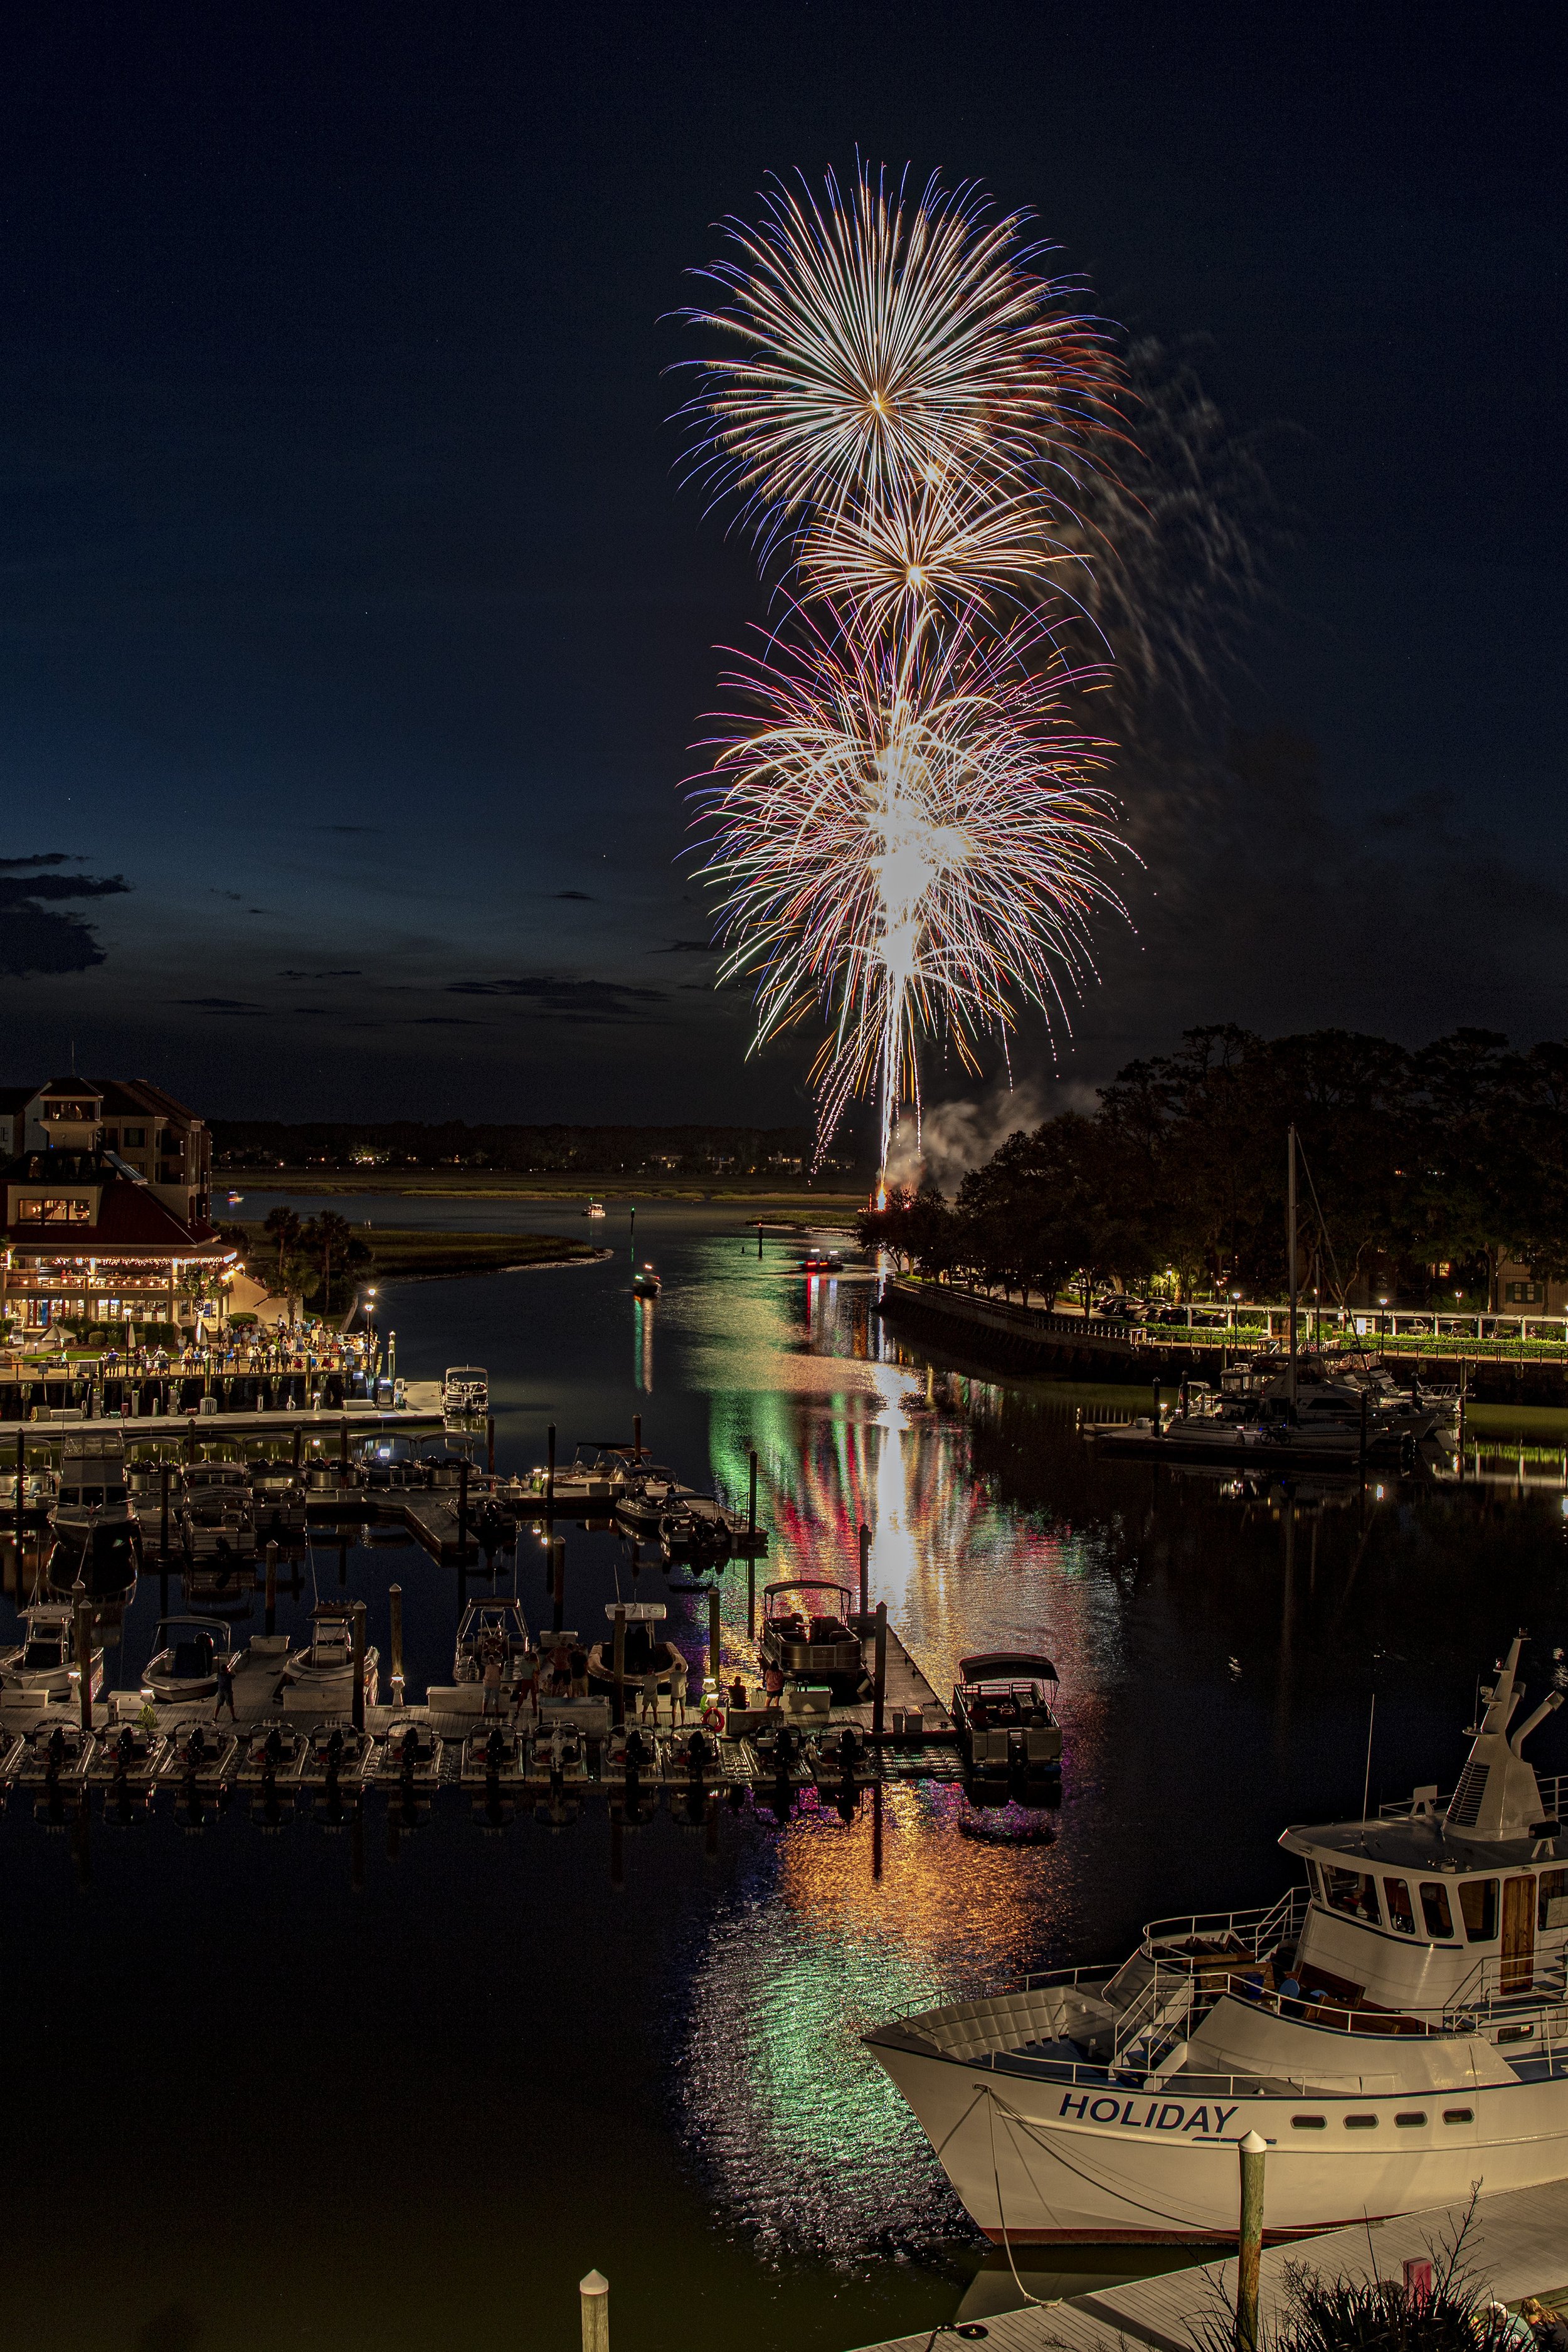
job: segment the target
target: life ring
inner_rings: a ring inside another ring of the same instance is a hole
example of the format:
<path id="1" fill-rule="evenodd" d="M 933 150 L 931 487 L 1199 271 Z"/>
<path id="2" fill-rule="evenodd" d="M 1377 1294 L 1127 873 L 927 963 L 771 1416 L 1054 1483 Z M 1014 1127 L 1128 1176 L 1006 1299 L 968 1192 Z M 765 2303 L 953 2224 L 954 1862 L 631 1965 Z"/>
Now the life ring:
<path id="1" fill-rule="evenodd" d="M 712 1706 L 704 1709 L 701 1717 L 701 1727 L 715 1738 L 722 1736 L 725 1725 L 725 1713 L 721 1706 Z"/>

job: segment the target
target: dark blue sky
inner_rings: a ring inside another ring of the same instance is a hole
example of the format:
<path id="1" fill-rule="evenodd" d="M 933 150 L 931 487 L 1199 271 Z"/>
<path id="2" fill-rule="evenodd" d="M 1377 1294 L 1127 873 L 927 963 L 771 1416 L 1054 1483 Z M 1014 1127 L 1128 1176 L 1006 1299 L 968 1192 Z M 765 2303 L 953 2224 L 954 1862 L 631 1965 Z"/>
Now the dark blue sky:
<path id="1" fill-rule="evenodd" d="M 1204 375 L 1240 426 L 1262 428 L 1294 536 L 1235 698 L 1239 721 L 1310 738 L 1321 759 L 1254 760 L 1219 793 L 1130 769 L 1122 782 L 1152 868 L 1129 883 L 1138 936 L 1102 932 L 1102 976 L 1063 1068 L 1090 1081 L 1195 1021 L 1233 1017 L 1276 1029 L 1334 1022 L 1418 1038 L 1468 1019 L 1530 1036 L 1562 1033 L 1564 933 L 1562 62 L 1550 11 L 837 5 L 408 8 L 52 6 L 12 26 L 0 126 L 0 737 L 10 857 L 82 861 L 0 872 L 0 940 L 13 963 L 80 961 L 70 917 L 91 923 L 103 961 L 1 979 L 14 1078 L 61 1064 L 148 1074 L 215 1113 L 676 1118 L 799 1115 L 799 1054 L 744 1065 L 745 1004 L 710 993 L 707 911 L 681 867 L 681 778 L 725 640 L 756 606 L 750 560 L 672 479 L 676 309 L 723 212 L 748 209 L 766 172 L 876 158 L 983 180 L 1039 223 L 1130 328 L 1200 342 Z M 131 886 L 91 900 L 58 896 L 78 871 Z"/>

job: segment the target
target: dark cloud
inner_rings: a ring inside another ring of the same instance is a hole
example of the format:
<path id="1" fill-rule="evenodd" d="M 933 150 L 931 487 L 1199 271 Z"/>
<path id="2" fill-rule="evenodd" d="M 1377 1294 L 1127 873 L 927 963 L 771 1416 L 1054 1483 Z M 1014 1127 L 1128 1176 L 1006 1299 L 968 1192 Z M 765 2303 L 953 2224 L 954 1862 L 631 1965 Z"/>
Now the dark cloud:
<path id="1" fill-rule="evenodd" d="M 553 894 L 557 900 L 587 903 L 595 903 L 590 895 L 583 891 L 574 889 L 567 889 Z"/>
<path id="2" fill-rule="evenodd" d="M 0 972 L 12 976 L 58 974 L 86 971 L 105 961 L 105 953 L 91 928 L 76 916 L 49 912 L 37 902 L 100 898 L 127 893 L 131 887 L 122 877 L 96 877 L 39 870 L 66 864 L 63 855 L 55 853 L 0 861 L 0 870 L 11 878 L 0 878 Z"/>
<path id="3" fill-rule="evenodd" d="M 678 940 L 661 948 L 648 950 L 649 953 L 680 954 L 697 953 L 705 954 L 716 951 L 710 941 L 692 940 Z"/>
<path id="4" fill-rule="evenodd" d="M 311 972 L 294 971 L 285 971 L 276 976 L 291 981 L 316 981 L 363 976 L 361 968 L 342 968 Z"/>
<path id="5" fill-rule="evenodd" d="M 634 1022 L 645 1017 L 641 1008 L 668 1002 L 665 992 L 605 982 L 567 980 L 541 975 L 449 982 L 447 992 L 530 1002 L 547 1018 L 582 1023 L 613 1024 Z"/>
<path id="6" fill-rule="evenodd" d="M 257 1003 L 215 996 L 172 1000 L 182 1006 L 221 1016 L 255 1017 L 264 1015 L 266 1008 Z"/>
<path id="7" fill-rule="evenodd" d="M 485 1025 L 464 1016 L 413 1016 L 405 1025 L 416 1026 L 462 1026 Z"/>
<path id="8" fill-rule="evenodd" d="M 235 903 L 241 903 L 243 895 L 236 891 L 218 888 L 214 887 L 209 888 L 209 894 Z"/>

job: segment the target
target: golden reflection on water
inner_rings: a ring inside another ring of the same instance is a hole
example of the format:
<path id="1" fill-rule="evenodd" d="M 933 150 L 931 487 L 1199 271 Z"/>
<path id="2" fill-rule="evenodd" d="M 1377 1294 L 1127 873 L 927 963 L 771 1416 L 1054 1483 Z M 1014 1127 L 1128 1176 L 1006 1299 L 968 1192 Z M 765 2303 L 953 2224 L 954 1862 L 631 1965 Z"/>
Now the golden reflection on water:
<path id="1" fill-rule="evenodd" d="M 872 2024 L 1011 1981 L 1033 1964 L 1064 1902 L 1059 1857 L 1046 1816 L 976 1816 L 956 1785 L 894 1785 L 845 1824 L 829 1806 L 792 1819 L 763 1862 L 764 1884 L 715 1921 L 692 1988 L 692 2018 L 724 2021 L 721 2033 L 694 2030 L 687 2053 L 689 2130 L 724 2206 L 777 2242 L 805 2241 L 847 2258 L 888 2237 L 907 2247 L 968 2231 L 921 2133 L 860 2040 Z M 940 1696 L 950 1694 L 962 1655 L 985 1646 L 1048 1651 L 1062 1675 L 1064 1727 L 1074 1773 L 1098 1769 L 1101 1669 L 1117 1646 L 1119 1603 L 1094 1571 L 1094 1549 L 1070 1529 L 998 1507 L 972 1474 L 968 1414 L 986 1412 L 994 1392 L 963 1382 L 961 1412 L 927 1405 L 922 1376 L 897 1360 L 861 1287 L 773 1276 L 702 1288 L 689 1309 L 711 1398 L 710 1457 L 720 1487 L 743 1500 L 748 1449 L 758 1452 L 760 1509 L 771 1538 L 756 1583 L 805 1574 L 857 1583 L 858 1525 L 871 1528 L 870 1588 Z M 756 1659 L 745 1638 L 747 1568 L 732 1561 L 725 1578 L 726 1652 Z"/>

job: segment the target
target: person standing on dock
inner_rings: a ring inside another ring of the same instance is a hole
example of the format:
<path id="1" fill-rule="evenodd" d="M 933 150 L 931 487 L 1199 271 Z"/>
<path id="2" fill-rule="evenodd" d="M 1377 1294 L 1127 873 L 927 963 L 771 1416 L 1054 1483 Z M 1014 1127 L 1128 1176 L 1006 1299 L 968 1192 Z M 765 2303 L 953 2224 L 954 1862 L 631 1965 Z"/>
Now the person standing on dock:
<path id="1" fill-rule="evenodd" d="M 220 1655 L 216 1662 L 216 1686 L 214 1722 L 219 1721 L 226 1703 L 232 1720 L 237 1720 L 233 1673 L 227 1657 Z"/>

